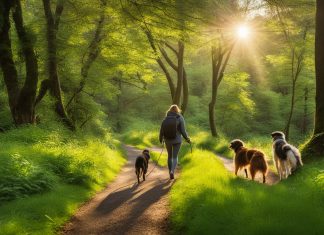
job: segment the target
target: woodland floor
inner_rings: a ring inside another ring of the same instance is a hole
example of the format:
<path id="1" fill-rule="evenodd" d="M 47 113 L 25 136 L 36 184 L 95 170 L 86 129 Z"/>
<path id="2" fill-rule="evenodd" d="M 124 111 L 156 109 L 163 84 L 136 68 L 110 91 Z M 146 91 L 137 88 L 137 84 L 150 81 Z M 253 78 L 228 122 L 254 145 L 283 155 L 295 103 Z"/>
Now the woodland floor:
<path id="1" fill-rule="evenodd" d="M 173 182 L 169 180 L 168 170 L 157 166 L 148 177 L 144 183 L 137 184 L 134 166 L 136 157 L 140 155 L 141 151 L 131 146 L 125 146 L 128 157 L 128 161 L 114 181 L 106 189 L 99 193 L 88 202 L 81 207 L 73 217 L 65 226 L 60 234 L 155 234 L 166 234 L 168 230 L 168 217 L 170 212 L 168 202 L 168 193 Z M 153 169 L 154 163 L 150 160 L 148 172 Z"/>

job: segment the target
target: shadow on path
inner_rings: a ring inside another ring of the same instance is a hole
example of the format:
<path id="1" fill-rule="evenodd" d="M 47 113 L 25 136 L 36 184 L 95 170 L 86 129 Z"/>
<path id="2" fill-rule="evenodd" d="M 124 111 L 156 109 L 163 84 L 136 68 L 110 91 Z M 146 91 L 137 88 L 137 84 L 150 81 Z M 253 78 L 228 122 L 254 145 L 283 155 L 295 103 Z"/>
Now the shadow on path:
<path id="1" fill-rule="evenodd" d="M 113 183 L 112 183 L 103 191 L 99 193 L 91 200 L 79 209 L 79 210 L 71 220 L 64 228 L 62 234 L 166 234 L 168 227 L 169 206 L 167 196 L 173 182 L 168 179 L 168 170 L 157 166 L 149 176 L 146 181 L 139 184 L 135 183 L 137 179 L 134 170 L 135 159 L 142 152 L 130 146 L 125 146 L 129 160 Z M 150 162 L 149 169 L 152 169 L 154 163 Z"/>

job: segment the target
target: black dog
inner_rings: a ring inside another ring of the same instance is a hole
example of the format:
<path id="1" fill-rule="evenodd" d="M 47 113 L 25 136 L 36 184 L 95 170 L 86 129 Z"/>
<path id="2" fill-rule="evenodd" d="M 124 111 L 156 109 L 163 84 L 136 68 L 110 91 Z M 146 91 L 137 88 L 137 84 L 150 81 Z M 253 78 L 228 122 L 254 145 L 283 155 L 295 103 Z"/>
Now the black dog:
<path id="1" fill-rule="evenodd" d="M 145 175 L 147 172 L 148 167 L 148 163 L 150 158 L 149 150 L 145 149 L 144 151 L 143 149 L 142 155 L 141 155 L 136 158 L 135 167 L 135 172 L 137 176 L 138 182 L 139 184 L 140 182 L 140 178 L 142 174 L 143 176 L 143 181 L 145 181 Z"/>

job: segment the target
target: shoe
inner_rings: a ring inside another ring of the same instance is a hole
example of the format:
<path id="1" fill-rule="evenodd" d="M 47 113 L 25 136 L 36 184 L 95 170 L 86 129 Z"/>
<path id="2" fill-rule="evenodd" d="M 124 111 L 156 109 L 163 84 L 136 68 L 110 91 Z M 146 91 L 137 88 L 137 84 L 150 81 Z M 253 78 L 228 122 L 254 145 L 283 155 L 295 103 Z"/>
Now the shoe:
<path id="1" fill-rule="evenodd" d="M 171 171 L 170 175 L 170 179 L 174 179 L 174 175 Z"/>

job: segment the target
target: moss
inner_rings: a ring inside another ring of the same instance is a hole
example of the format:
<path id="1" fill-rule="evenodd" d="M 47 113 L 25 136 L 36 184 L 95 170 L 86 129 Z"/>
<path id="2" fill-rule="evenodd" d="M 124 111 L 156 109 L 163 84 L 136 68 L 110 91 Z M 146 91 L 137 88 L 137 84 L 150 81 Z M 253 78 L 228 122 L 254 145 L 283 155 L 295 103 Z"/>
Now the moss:
<path id="1" fill-rule="evenodd" d="M 314 160 L 323 158 L 324 154 L 324 133 L 319 134 L 315 135 L 314 136 L 301 146 L 301 152 L 303 156 L 304 161 L 306 162 Z"/>

